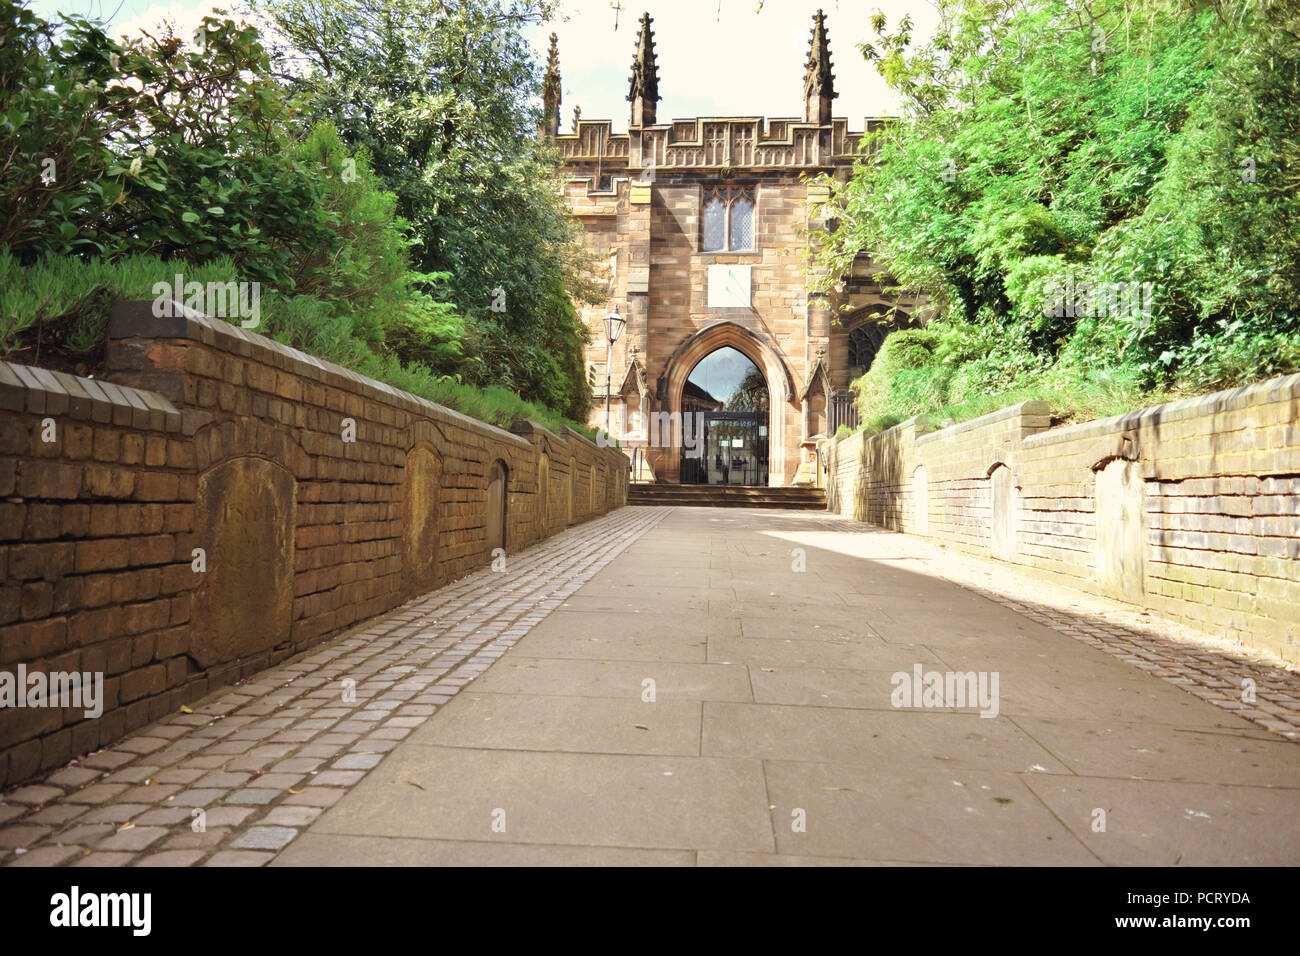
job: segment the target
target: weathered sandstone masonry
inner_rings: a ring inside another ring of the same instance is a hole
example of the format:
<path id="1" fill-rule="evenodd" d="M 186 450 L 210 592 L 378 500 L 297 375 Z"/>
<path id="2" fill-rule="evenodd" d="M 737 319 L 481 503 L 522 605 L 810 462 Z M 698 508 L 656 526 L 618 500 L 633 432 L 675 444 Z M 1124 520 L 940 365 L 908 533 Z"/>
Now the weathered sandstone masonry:
<path id="1" fill-rule="evenodd" d="M 1048 405 L 1033 401 L 930 434 L 918 434 L 916 418 L 872 437 L 843 435 L 829 442 L 828 507 L 845 515 L 1030 568 L 1075 587 L 1111 596 L 1221 635 L 1300 661 L 1300 374 L 1080 425 L 1052 428 Z"/>
<path id="2" fill-rule="evenodd" d="M 0 708 L 0 784 L 16 782 L 108 743 L 175 709 L 485 564 L 626 502 L 627 458 L 573 433 L 557 435 L 529 422 L 500 430 L 231 325 L 190 312 L 175 318 L 154 318 L 150 303 L 120 303 L 113 312 L 105 381 L 0 363 L 0 671 L 92 672 L 104 674 L 103 716 L 87 719 L 81 708 Z"/>

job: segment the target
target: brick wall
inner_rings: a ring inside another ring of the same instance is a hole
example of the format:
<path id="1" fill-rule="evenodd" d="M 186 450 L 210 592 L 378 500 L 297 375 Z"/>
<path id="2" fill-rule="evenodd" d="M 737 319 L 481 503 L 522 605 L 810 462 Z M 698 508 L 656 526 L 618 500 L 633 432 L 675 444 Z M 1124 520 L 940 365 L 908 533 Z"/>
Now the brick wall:
<path id="1" fill-rule="evenodd" d="M 1049 406 L 1033 401 L 930 434 L 918 434 L 916 419 L 874 436 L 842 436 L 829 442 L 829 510 L 895 530 L 921 534 L 967 551 L 1008 561 L 1077 587 L 1133 603 L 1215 633 L 1300 661 L 1300 374 L 1079 425 L 1051 428 Z"/>
<path id="2" fill-rule="evenodd" d="M 571 432 L 558 436 L 531 422 L 500 430 L 226 323 L 192 313 L 176 318 L 153 318 L 150 303 L 119 303 L 111 323 L 105 381 L 0 363 L 0 669 L 103 673 L 104 714 L 90 720 L 77 708 L 5 708 L 0 711 L 0 785 L 16 782 L 101 746 L 221 686 L 235 682 L 351 626 L 491 562 L 495 547 L 509 553 L 626 503 L 627 458 Z"/>

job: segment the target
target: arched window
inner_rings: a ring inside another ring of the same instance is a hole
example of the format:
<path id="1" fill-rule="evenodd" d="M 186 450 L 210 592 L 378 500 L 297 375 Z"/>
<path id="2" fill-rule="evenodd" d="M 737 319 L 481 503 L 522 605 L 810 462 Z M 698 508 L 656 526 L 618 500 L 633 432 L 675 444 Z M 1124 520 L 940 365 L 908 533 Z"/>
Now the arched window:
<path id="1" fill-rule="evenodd" d="M 707 252 L 726 251 L 750 251 L 754 249 L 754 216 L 755 206 L 753 188 L 716 188 L 706 192 L 703 206 L 701 240 L 701 251 Z"/>
<path id="2" fill-rule="evenodd" d="M 895 327 L 893 323 L 867 322 L 851 330 L 848 335 L 848 361 L 850 368 L 864 372 L 869 369 L 885 338 Z"/>

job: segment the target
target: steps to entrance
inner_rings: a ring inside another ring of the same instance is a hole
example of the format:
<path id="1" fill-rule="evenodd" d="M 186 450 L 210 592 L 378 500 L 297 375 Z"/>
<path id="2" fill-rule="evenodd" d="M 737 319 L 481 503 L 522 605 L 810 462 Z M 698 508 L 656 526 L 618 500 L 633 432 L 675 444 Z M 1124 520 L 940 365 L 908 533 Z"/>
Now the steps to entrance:
<path id="1" fill-rule="evenodd" d="M 774 487 L 664 484 L 633 484 L 629 486 L 628 505 L 774 508 L 796 510 L 826 510 L 826 499 L 824 489 L 804 487 Z"/>

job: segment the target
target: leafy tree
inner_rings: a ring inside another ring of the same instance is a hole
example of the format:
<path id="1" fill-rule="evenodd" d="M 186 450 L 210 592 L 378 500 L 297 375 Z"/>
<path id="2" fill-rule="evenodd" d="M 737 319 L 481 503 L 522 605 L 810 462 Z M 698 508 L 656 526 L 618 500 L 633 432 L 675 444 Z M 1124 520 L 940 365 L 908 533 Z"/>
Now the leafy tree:
<path id="1" fill-rule="evenodd" d="M 463 371 L 469 381 L 504 385 L 584 418 L 591 399 L 580 364 L 585 332 L 572 306 L 569 293 L 595 301 L 596 290 L 587 276 L 587 262 L 557 190 L 555 157 L 537 138 L 539 113 L 530 103 L 538 91 L 537 70 L 521 28 L 550 16 L 556 4 L 542 0 L 252 0 L 283 39 L 278 51 L 279 70 L 308 105 L 306 115 L 329 117 L 351 149 L 365 149 L 377 174 L 398 199 L 398 211 L 414 231 L 416 265 L 422 271 L 446 274 L 441 290 L 469 320 L 469 357 Z"/>
<path id="2" fill-rule="evenodd" d="M 878 37 L 861 50 L 904 99 L 904 115 L 871 138 L 849 181 L 836 189 L 829 214 L 838 222 L 817 263 L 827 276 L 845 275 L 855 256 L 868 252 L 905 286 L 926 290 L 943 315 L 931 324 L 933 361 L 872 370 L 863 414 L 921 412 L 1026 387 L 1188 390 L 1212 388 L 1300 367 L 1300 322 L 1294 283 L 1300 269 L 1298 147 L 1300 143 L 1300 11 L 1280 0 L 1099 0 L 1086 4 L 1056 0 L 940 0 L 941 25 L 930 42 L 917 47 L 906 17 L 890 32 L 882 14 L 872 18 Z M 1149 308 L 1097 309 L 1105 296 L 1053 310 L 1062 288 L 1126 288 L 1145 283 Z"/>
<path id="3" fill-rule="evenodd" d="M 370 170 L 364 154 L 353 155 L 332 127 L 319 123 L 297 142 L 288 137 L 295 108 L 274 76 L 256 29 L 221 17 L 206 17 L 188 46 L 168 31 L 123 42 L 111 40 L 99 24 L 75 16 L 51 26 L 19 4 L 6 0 L 0 26 L 5 42 L 0 54 L 0 149 L 9 160 L 0 168 L 0 188 L 8 201 L 0 244 L 15 263 L 31 266 L 58 255 L 131 264 L 117 280 L 111 271 L 70 269 L 53 262 L 33 276 L 32 289 L 43 288 L 38 275 L 80 277 L 81 297 L 18 296 L 26 305 L 5 317 L 5 346 L 20 349 L 33 332 L 80 352 L 96 346 L 106 312 L 107 293 L 130 287 L 145 263 L 158 263 L 158 280 L 220 262 L 225 279 L 264 283 L 266 293 L 303 302 L 268 312 L 266 329 L 300 346 L 338 352 L 320 337 L 353 339 L 364 348 L 382 349 L 390 335 L 400 346 L 416 342 L 422 361 L 444 371 L 459 364 L 464 325 L 452 308 L 429 294 L 443 277 L 412 273 L 405 225 L 396 212 L 396 200 Z M 56 333 L 59 323 L 77 326 Z"/>

